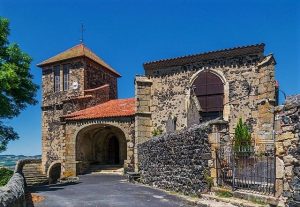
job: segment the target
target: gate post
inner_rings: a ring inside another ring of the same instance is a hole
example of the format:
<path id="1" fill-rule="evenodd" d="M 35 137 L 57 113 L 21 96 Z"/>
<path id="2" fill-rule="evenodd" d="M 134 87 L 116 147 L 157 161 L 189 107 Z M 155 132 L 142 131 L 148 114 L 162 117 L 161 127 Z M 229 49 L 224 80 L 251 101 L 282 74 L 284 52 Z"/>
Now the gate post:
<path id="1" fill-rule="evenodd" d="M 229 126 L 227 121 L 221 120 L 215 120 L 210 122 L 210 130 L 208 135 L 208 139 L 211 146 L 211 154 L 212 159 L 209 166 L 210 168 L 210 176 L 213 180 L 214 187 L 218 185 L 218 175 L 217 156 L 217 151 L 220 147 L 221 143 L 223 143 L 229 141 L 228 145 L 229 143 L 230 145 L 229 130 Z"/>

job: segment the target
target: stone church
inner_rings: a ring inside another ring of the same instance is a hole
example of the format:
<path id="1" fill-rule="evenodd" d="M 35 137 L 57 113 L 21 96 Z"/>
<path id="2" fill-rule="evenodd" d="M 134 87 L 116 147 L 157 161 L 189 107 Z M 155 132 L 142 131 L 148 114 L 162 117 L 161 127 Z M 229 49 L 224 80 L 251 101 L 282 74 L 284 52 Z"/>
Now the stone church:
<path id="1" fill-rule="evenodd" d="M 257 144 L 262 142 L 267 143 L 273 139 L 270 130 L 274 123 L 274 116 L 272 111 L 277 104 L 278 86 L 274 78 L 274 67 L 276 63 L 272 54 L 264 55 L 264 44 L 260 44 L 226 49 L 144 63 L 145 75 L 135 77 L 135 97 L 126 99 L 118 99 L 117 81 L 121 76 L 118 72 L 83 44 L 79 44 L 65 51 L 38 64 L 42 71 L 42 167 L 44 173 L 51 174 L 52 170 L 59 169 L 62 177 L 74 176 L 90 171 L 94 166 L 109 165 L 123 166 L 125 171 L 138 171 L 138 165 L 137 146 L 151 138 L 157 132 L 173 132 L 209 120 L 217 118 L 227 121 L 229 125 L 229 131 L 233 134 L 237 121 L 241 117 L 251 128 L 252 136 Z"/>

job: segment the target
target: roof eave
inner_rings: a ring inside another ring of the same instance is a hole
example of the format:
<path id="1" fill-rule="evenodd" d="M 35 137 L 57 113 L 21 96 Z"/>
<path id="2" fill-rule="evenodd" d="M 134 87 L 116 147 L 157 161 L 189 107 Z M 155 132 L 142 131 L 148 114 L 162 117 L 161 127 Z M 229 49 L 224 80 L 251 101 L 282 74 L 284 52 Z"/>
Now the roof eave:
<path id="1" fill-rule="evenodd" d="M 89 57 L 85 55 L 79 55 L 81 56 L 76 56 L 69 58 L 58 60 L 59 61 L 46 62 L 47 60 L 44 61 L 36 65 L 37 66 L 41 68 L 43 68 L 45 66 L 61 62 L 67 60 L 71 60 L 69 59 L 84 57 L 95 62 L 95 60 L 94 60 Z M 98 64 L 105 68 L 107 70 L 114 74 L 115 74 L 118 78 L 123 76 L 117 72 L 116 72 L 113 70 L 103 65 L 96 62 Z"/>

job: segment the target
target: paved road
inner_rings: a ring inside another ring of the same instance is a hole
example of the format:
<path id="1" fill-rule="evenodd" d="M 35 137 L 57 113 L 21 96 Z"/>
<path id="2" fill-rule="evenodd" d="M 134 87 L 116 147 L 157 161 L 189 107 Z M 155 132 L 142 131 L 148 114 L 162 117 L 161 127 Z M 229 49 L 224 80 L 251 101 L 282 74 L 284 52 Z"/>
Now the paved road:
<path id="1" fill-rule="evenodd" d="M 37 187 L 33 188 L 32 192 L 45 197 L 45 200 L 34 205 L 36 207 L 179 207 L 181 206 L 188 207 L 189 205 L 179 198 L 173 195 L 169 195 L 164 192 L 140 185 L 128 183 L 123 176 L 113 175 L 82 175 L 80 179 L 79 183 L 65 186 L 61 185 L 56 185 Z"/>

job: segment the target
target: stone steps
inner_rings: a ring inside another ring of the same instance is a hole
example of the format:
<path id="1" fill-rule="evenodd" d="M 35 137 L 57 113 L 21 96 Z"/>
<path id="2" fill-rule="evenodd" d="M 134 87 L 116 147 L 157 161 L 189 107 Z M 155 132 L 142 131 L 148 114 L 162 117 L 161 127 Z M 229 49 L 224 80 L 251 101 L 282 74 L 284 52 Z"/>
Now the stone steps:
<path id="1" fill-rule="evenodd" d="M 269 207 L 269 205 L 268 204 L 256 203 L 251 202 L 246 200 L 233 197 L 222 197 L 218 196 L 213 193 L 211 194 L 201 194 L 201 198 L 207 200 L 215 200 L 213 201 L 228 203 L 236 206 L 243 207 Z"/>
<path id="2" fill-rule="evenodd" d="M 254 192 L 248 192 L 241 190 L 232 191 L 229 189 L 217 187 L 213 187 L 211 193 L 207 194 L 201 194 L 201 198 L 204 199 L 209 200 L 213 200 L 221 202 L 231 203 L 231 204 L 242 207 L 260 207 L 277 206 L 279 202 L 279 201 L 276 197 L 266 195 L 258 194 Z"/>
<path id="3" fill-rule="evenodd" d="M 23 168 L 23 172 L 26 182 L 27 186 L 34 186 L 46 184 L 50 183 L 48 181 L 48 180 L 47 176 L 41 172 L 41 164 L 39 163 L 33 163 L 31 164 L 26 164 Z"/>
<path id="4" fill-rule="evenodd" d="M 91 165 L 88 169 L 86 173 L 89 174 L 116 174 L 123 175 L 124 173 L 124 169 L 122 165 Z"/>

